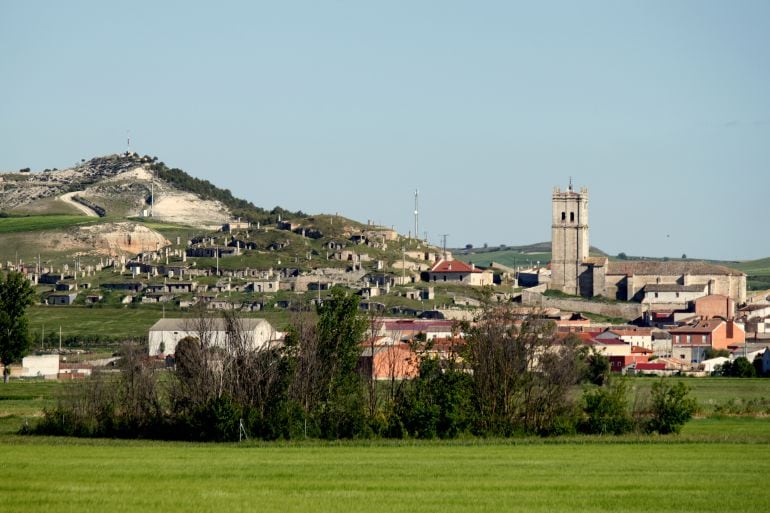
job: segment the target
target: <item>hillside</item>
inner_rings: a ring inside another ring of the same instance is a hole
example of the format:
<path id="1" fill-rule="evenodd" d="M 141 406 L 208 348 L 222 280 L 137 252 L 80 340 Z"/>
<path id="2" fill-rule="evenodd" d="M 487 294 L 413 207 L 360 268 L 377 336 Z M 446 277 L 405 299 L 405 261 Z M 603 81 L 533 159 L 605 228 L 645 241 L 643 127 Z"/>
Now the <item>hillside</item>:
<path id="1" fill-rule="evenodd" d="M 483 248 L 460 248 L 452 250 L 455 257 L 460 260 L 482 266 L 488 266 L 492 261 L 510 267 L 530 267 L 538 264 L 545 265 L 551 261 L 551 242 L 542 242 L 533 244 L 517 246 L 509 246 L 505 245 Z M 594 256 L 607 256 L 604 252 L 598 248 L 592 246 L 589 253 Z"/>
<path id="2" fill-rule="evenodd" d="M 25 170 L 14 173 L 0 173 L 0 260 L 5 261 L 39 258 L 56 261 L 80 258 L 127 255 L 165 246 L 169 241 L 145 222 L 185 227 L 187 232 L 198 230 L 216 230 L 235 216 L 257 222 L 269 222 L 281 216 L 285 219 L 298 215 L 277 207 L 270 212 L 232 195 L 230 191 L 219 188 L 207 181 L 194 178 L 178 168 L 168 168 L 154 157 L 126 153 L 93 158 L 66 169 L 46 169 L 40 172 Z"/>

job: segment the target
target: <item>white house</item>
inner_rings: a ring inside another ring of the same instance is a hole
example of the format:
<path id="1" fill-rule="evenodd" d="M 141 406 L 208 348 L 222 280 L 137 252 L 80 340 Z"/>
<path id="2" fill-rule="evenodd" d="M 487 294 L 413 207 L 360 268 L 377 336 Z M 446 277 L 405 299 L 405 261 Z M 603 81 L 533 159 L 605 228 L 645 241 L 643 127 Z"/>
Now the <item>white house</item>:
<path id="1" fill-rule="evenodd" d="M 203 319 L 185 319 L 175 318 L 173 319 L 160 319 L 149 329 L 149 355 L 154 356 L 160 356 L 173 355 L 179 341 L 186 337 L 196 338 L 207 337 L 209 346 L 226 347 L 228 338 L 227 327 L 223 319 L 219 318 Z M 263 319 L 239 319 L 240 327 L 246 342 L 253 350 L 262 347 L 277 339 L 277 333 L 271 324 Z"/>
<path id="2" fill-rule="evenodd" d="M 594 337 L 598 341 L 602 341 L 612 339 L 619 339 L 633 346 L 643 347 L 649 349 L 653 349 L 652 332 L 651 328 L 625 327 L 611 328 Z"/>

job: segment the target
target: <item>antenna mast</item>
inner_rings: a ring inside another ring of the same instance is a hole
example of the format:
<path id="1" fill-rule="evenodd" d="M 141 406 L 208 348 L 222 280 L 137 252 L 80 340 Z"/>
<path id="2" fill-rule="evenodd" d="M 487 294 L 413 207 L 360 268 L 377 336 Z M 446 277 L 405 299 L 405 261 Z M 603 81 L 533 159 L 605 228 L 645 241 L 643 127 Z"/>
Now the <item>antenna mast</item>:
<path id="1" fill-rule="evenodd" d="M 419 239 L 419 222 L 418 224 L 419 219 L 418 198 L 418 191 L 416 188 L 414 196 L 414 233 L 415 239 Z"/>
<path id="2" fill-rule="evenodd" d="M 127 153 L 130 153 L 130 130 L 127 130 Z"/>
<path id="3" fill-rule="evenodd" d="M 451 234 L 442 234 L 443 244 L 443 258 L 446 259 L 446 249 L 447 237 Z"/>

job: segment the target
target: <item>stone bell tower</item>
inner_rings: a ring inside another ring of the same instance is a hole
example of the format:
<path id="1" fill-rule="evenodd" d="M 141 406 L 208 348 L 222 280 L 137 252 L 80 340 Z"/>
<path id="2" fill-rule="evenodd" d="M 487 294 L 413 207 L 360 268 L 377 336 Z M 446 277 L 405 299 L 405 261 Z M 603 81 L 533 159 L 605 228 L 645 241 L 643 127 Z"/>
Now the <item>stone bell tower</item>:
<path id="1" fill-rule="evenodd" d="M 588 190 L 584 187 L 578 192 L 574 192 L 571 179 L 567 190 L 562 192 L 558 187 L 554 187 L 552 199 L 552 239 L 551 282 L 549 288 L 561 291 L 567 294 L 576 295 L 580 294 L 579 276 L 581 271 L 581 265 L 589 253 L 588 196 Z"/>

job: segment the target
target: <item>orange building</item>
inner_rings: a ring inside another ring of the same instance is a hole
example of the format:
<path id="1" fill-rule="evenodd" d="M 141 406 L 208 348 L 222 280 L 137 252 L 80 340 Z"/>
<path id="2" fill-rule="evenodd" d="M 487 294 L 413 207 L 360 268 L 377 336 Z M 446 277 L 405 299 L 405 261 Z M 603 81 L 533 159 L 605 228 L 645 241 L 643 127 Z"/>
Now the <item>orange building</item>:
<path id="1" fill-rule="evenodd" d="M 701 320 L 694 324 L 680 327 L 669 330 L 672 336 L 672 346 L 676 354 L 677 350 L 682 354 L 689 353 L 691 361 L 695 363 L 702 361 L 706 349 L 725 349 L 729 347 L 745 343 L 745 331 L 740 325 L 731 320 L 727 321 L 715 317 L 715 319 Z"/>
<path id="2" fill-rule="evenodd" d="M 696 316 L 702 319 L 722 318 L 727 320 L 735 318 L 735 301 L 730 297 L 723 295 L 709 295 L 694 300 Z"/>

